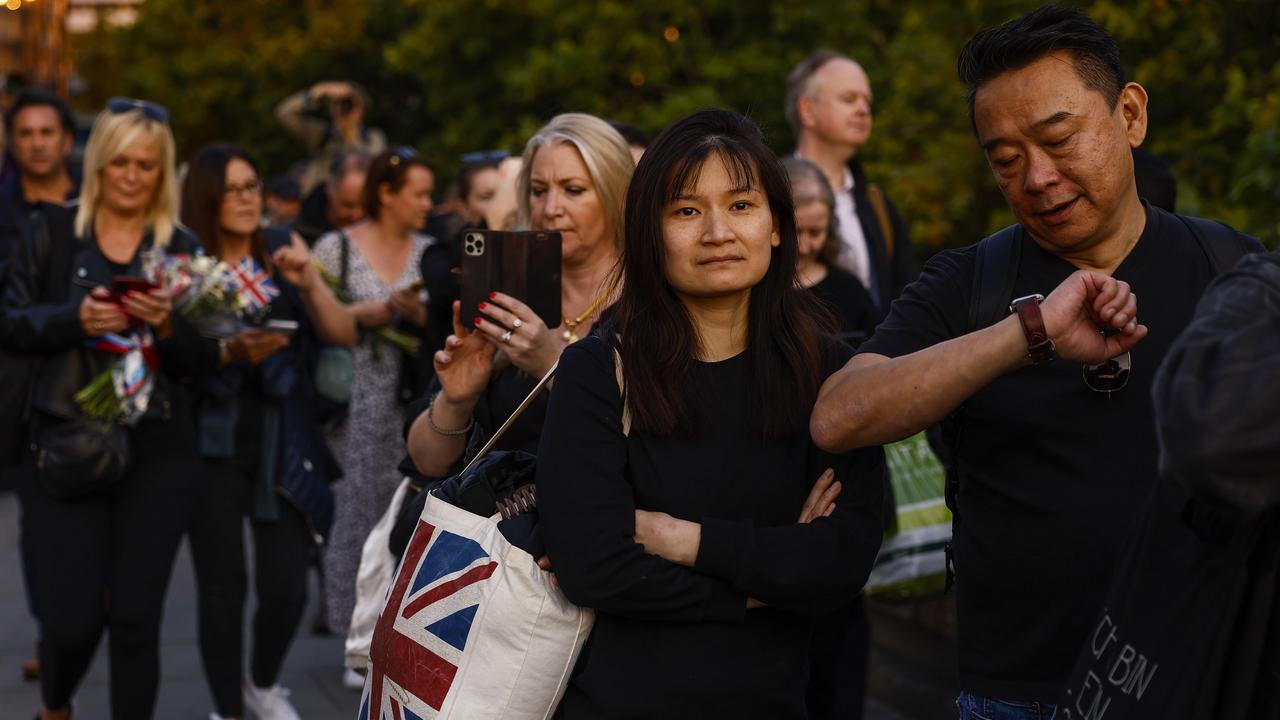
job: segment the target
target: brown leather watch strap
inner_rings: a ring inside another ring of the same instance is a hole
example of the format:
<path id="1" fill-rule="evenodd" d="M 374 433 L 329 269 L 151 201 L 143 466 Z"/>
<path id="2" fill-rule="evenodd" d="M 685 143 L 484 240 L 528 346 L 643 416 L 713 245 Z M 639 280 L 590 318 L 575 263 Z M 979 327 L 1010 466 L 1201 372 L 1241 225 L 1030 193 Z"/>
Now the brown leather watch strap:
<path id="1" fill-rule="evenodd" d="M 1014 300 L 1010 305 L 1010 310 L 1018 315 L 1028 344 L 1028 356 L 1033 364 L 1038 365 L 1050 361 L 1056 357 L 1056 349 L 1046 330 L 1040 310 L 1040 303 L 1044 297 L 1040 295 L 1029 295 Z"/>

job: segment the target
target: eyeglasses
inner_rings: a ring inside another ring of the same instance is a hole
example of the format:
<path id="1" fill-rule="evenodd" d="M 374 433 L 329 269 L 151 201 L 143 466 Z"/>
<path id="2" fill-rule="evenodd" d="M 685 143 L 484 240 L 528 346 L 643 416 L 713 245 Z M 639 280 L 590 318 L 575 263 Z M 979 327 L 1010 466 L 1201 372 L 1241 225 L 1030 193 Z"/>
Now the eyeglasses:
<path id="1" fill-rule="evenodd" d="M 416 150 L 407 146 L 399 146 L 390 150 L 391 156 L 388 161 L 390 166 L 394 167 L 400 164 L 400 162 L 410 162 L 416 160 L 419 156 Z"/>
<path id="2" fill-rule="evenodd" d="M 224 187 L 224 194 L 227 196 L 243 196 L 246 194 L 252 195 L 260 193 L 264 187 L 263 183 L 260 179 L 256 179 L 240 185 L 235 185 L 229 184 Z"/>
<path id="3" fill-rule="evenodd" d="M 511 153 L 505 150 L 496 149 L 492 150 L 465 153 L 459 157 L 460 162 L 465 165 L 485 165 L 498 163 L 511 156 Z"/>
<path id="4" fill-rule="evenodd" d="M 1093 391 L 1109 395 L 1124 388 L 1129 381 L 1132 373 L 1132 361 L 1130 352 L 1127 352 L 1098 364 L 1085 364 L 1082 369 L 1083 377 L 1086 386 Z"/>
<path id="5" fill-rule="evenodd" d="M 107 101 L 106 109 L 113 114 L 121 114 L 137 110 L 141 111 L 145 117 L 158 123 L 167 124 L 169 120 L 169 112 L 164 106 L 154 103 L 138 99 L 119 97 L 114 97 Z"/>

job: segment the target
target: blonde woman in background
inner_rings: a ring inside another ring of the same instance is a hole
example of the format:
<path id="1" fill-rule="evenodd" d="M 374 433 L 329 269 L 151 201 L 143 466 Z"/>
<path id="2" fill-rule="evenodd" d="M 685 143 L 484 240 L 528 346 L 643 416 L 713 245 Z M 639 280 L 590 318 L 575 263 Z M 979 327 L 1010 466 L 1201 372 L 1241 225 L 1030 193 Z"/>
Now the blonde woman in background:
<path id="1" fill-rule="evenodd" d="M 563 238 L 561 299 L 564 317 L 558 327 L 549 327 L 519 299 L 497 293 L 479 307 L 483 317 L 475 328 L 462 328 L 458 302 L 453 311 L 454 332 L 435 356 L 436 384 L 416 408 L 418 413 L 408 432 L 408 449 L 415 466 L 426 477 L 445 477 L 460 468 L 473 430 L 485 438 L 502 423 L 558 358 L 566 346 L 586 335 L 616 298 L 619 286 L 616 272 L 622 245 L 622 226 L 626 189 L 635 165 L 626 142 L 607 122 L 590 115 L 575 113 L 558 115 L 529 140 L 524 151 L 516 188 L 520 228 L 560 232 Z M 496 449 L 536 451 L 547 403 L 545 393 L 523 413 L 496 445 Z"/>
<path id="2" fill-rule="evenodd" d="M 5 289 L 0 336 L 11 349 L 37 356 L 39 369 L 30 402 L 33 447 L 24 476 L 24 549 L 34 569 L 37 614 L 41 621 L 41 718 L 69 718 L 72 696 L 88 669 L 104 629 L 109 631 L 111 715 L 116 718 L 149 718 L 153 713 L 159 676 L 159 626 L 175 553 L 186 526 L 197 459 L 190 382 L 213 370 L 218 358 L 217 342 L 200 337 L 175 313 L 165 288 L 109 292 L 115 278 L 144 276 L 144 261 L 152 251 L 191 254 L 199 247 L 194 237 L 178 226 L 174 142 L 163 106 L 115 97 L 95 121 L 85 152 L 83 191 L 78 206 L 42 205 L 47 235 L 37 232 L 19 253 Z M 67 438 L 84 419 L 72 396 L 120 358 L 104 347 L 116 339 L 151 347 L 154 383 L 144 403 L 125 425 L 130 454 L 123 471 L 113 477 L 85 473 L 69 482 L 45 450 L 60 437 Z"/>

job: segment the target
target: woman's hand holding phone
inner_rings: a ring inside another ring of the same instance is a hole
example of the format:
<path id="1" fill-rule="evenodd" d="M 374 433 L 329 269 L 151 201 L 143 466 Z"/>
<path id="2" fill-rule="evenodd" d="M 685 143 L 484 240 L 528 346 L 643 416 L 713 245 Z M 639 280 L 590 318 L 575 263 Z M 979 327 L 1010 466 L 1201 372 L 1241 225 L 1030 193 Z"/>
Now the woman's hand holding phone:
<path id="1" fill-rule="evenodd" d="M 257 328 L 248 328 L 241 331 L 228 340 L 227 349 L 232 357 L 248 361 L 251 365 L 257 365 L 289 344 L 290 338 L 286 335 L 281 333 L 264 331 Z"/>
<path id="2" fill-rule="evenodd" d="M 453 301 L 453 323 L 454 331 L 446 340 L 444 349 L 437 351 L 433 359 L 434 368 L 442 388 L 442 399 L 456 405 L 473 405 L 488 383 L 493 371 L 493 360 L 496 353 L 496 346 L 486 340 L 481 332 L 469 332 L 462 324 L 460 314 L 460 301 Z"/>
<path id="3" fill-rule="evenodd" d="M 99 337 L 108 333 L 121 332 L 128 327 L 129 319 L 120 306 L 113 300 L 110 292 L 105 287 L 97 287 L 87 294 L 80 304 L 78 315 L 81 328 L 88 337 Z"/>
<path id="4" fill-rule="evenodd" d="M 172 309 L 172 301 L 169 293 L 166 289 L 157 288 L 146 292 L 132 291 L 125 294 L 122 299 L 123 308 L 126 314 L 156 328 L 161 336 L 167 336 L 169 331 Z"/>
<path id="5" fill-rule="evenodd" d="M 420 286 L 409 286 L 393 292 L 388 299 L 390 309 L 415 326 L 422 327 L 427 323 L 427 311 L 426 306 L 421 300 Z"/>
<path id="6" fill-rule="evenodd" d="M 520 369 L 536 377 L 544 375 L 559 358 L 567 344 L 561 335 L 549 329 L 538 315 L 522 302 L 506 294 L 494 292 L 489 294 L 489 299 L 479 305 L 479 311 L 489 318 L 476 316 L 477 332 L 498 348 L 502 349 Z"/>

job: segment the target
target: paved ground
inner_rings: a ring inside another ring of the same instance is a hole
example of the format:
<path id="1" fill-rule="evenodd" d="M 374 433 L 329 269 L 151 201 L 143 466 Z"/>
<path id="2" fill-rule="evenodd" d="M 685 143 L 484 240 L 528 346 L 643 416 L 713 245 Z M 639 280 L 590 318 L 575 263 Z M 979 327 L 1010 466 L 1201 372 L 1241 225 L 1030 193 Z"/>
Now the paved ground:
<path id="1" fill-rule="evenodd" d="M 162 676 L 156 715 L 157 720 L 207 720 L 213 704 L 203 678 L 196 643 L 194 582 L 189 556 L 184 545 L 177 559 L 168 594 L 162 634 Z M 17 554 L 16 501 L 11 493 L 0 494 L 0 718 L 30 718 L 38 707 L 38 686 L 20 679 L 19 664 L 30 655 L 35 636 L 28 614 Z M 292 700 L 305 720 L 350 720 L 356 717 L 359 692 L 344 689 L 340 683 L 342 644 L 339 638 L 310 636 L 305 630 L 295 642 L 284 668 L 282 684 L 292 689 Z M 98 656 L 76 698 L 76 720 L 103 720 L 109 718 L 105 640 L 99 647 Z M 315 611 L 311 607 L 305 616 L 308 624 Z"/>
<path id="2" fill-rule="evenodd" d="M 213 706 L 202 675 L 196 642 L 194 580 L 185 543 L 178 557 L 168 593 L 162 636 L 162 676 L 156 715 L 157 720 L 205 720 Z M 38 707 L 38 686 L 20 679 L 19 666 L 30 654 L 36 636 L 28 615 L 17 552 L 17 504 L 11 492 L 0 495 L 0 718 L 24 719 L 32 716 Z M 304 627 L 286 662 L 281 684 L 292 689 L 292 699 L 304 720 L 350 720 L 356 717 L 359 692 L 344 689 L 340 683 L 342 642 L 339 638 L 310 636 Z M 102 720 L 109 719 L 105 641 L 76 699 L 76 720 Z M 906 720 L 875 703 L 868 710 L 865 720 Z M 314 616 L 314 608 L 307 609 L 306 623 Z"/>

